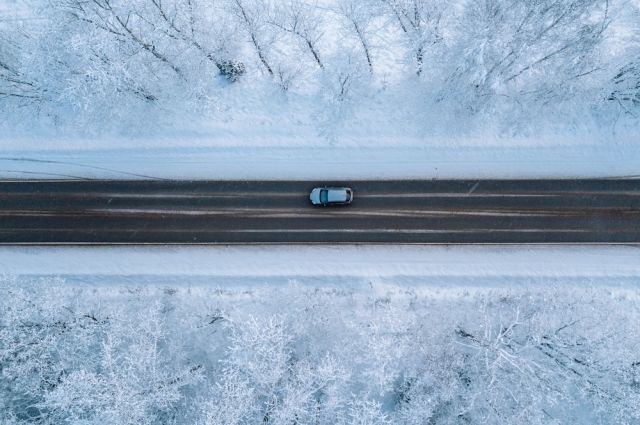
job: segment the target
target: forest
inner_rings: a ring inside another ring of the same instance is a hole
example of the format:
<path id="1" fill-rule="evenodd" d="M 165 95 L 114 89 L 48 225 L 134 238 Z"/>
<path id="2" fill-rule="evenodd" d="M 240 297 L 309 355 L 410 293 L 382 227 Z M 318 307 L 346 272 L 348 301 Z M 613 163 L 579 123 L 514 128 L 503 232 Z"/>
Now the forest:
<path id="1" fill-rule="evenodd" d="M 374 111 L 382 117 L 396 114 L 393 123 L 399 127 L 420 122 L 424 131 L 445 134 L 485 130 L 508 135 L 535 135 L 541 128 L 570 133 L 585 128 L 637 128 L 640 105 L 640 3 L 636 0 L 460 0 L 452 2 L 433 0 L 27 0 L 23 19 L 0 19 L 0 122 L 6 129 L 31 128 L 38 122 L 79 132 L 115 127 L 158 128 L 186 121 L 209 122 L 249 114 L 268 115 L 286 109 L 282 125 L 302 119 L 320 134 L 331 133 Z"/>
<path id="2" fill-rule="evenodd" d="M 408 286 L 394 283 L 345 285 L 255 284 L 235 286 L 217 284 L 214 277 L 209 285 L 143 285 L 115 283 L 111 285 L 73 284 L 54 278 L 25 279 L 4 277 L 0 289 L 0 420 L 1 424 L 203 424 L 505 424 L 632 424 L 640 422 L 640 354 L 638 290 L 621 286 L 591 286 L 587 278 L 559 286 L 543 284 L 488 288 L 440 287 L 433 285 Z"/>

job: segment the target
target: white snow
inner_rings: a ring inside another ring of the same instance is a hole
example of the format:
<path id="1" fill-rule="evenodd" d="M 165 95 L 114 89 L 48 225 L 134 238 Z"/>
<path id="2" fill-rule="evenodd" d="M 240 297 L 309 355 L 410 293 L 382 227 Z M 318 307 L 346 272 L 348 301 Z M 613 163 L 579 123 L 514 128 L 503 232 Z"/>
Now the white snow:
<path id="1" fill-rule="evenodd" d="M 405 178 L 511 178 L 640 177 L 640 145 L 603 146 L 595 145 L 578 147 L 565 145 L 488 147 L 435 145 L 429 146 L 344 147 L 316 146 L 305 147 L 261 146 L 243 147 L 238 141 L 236 146 L 190 148 L 186 146 L 167 148 L 64 149 L 28 150 L 0 149 L 0 178 L 9 179 L 103 178 L 124 179 L 157 178 L 182 179 L 311 179 L 319 180 Z"/>
<path id="2" fill-rule="evenodd" d="M 341 247 L 286 247 L 0 248 L 0 358 L 4 364 L 0 382 L 0 422 L 7 423 L 29 411 L 26 394 L 41 399 L 48 413 L 43 423 L 137 423 L 152 417 L 159 424 L 157 403 L 186 423 L 257 423 L 275 407 L 278 417 L 324 424 L 351 423 L 358 416 L 368 425 L 423 423 L 439 411 L 455 424 L 463 410 L 472 423 L 548 423 L 548 415 L 560 422 L 636 424 L 638 417 L 637 325 L 640 312 L 640 249 L 636 247 Z M 60 383 L 50 386 L 41 385 L 53 376 Z M 326 416 L 317 421 L 318 410 Z"/>
<path id="3" fill-rule="evenodd" d="M 30 247 L 0 246 L 0 423 L 15 423 L 33 413 L 48 415 L 41 423 L 154 423 L 182 417 L 190 423 L 230 423 L 233 413 L 253 424 L 272 416 L 276 422 L 354 423 L 426 423 L 447 414 L 451 421 L 492 422 L 516 423 L 637 421 L 639 393 L 637 320 L 640 295 L 640 246 L 300 246 Z M 369 20 L 375 70 L 369 75 L 351 27 L 333 14 L 318 48 L 328 67 L 320 72 L 306 51 L 279 44 L 270 52 L 294 83 L 285 90 L 263 72 L 240 22 L 226 22 L 248 72 L 235 84 L 222 81 L 198 53 L 156 33 L 158 48 L 190 73 L 184 85 L 150 55 L 130 55 L 125 42 L 80 21 L 60 22 L 35 14 L 26 1 L 0 0 L 0 28 L 14 44 L 6 53 L 25 78 L 42 84 L 46 99 L 30 103 L 0 103 L 0 179 L 300 179 L 319 180 L 382 179 L 640 177 L 639 125 L 635 113 L 606 100 L 613 92 L 611 77 L 634 59 L 634 3 L 621 7 L 602 48 L 563 58 L 571 66 L 576 58 L 591 60 L 600 71 L 549 99 L 528 95 L 566 89 L 553 83 L 566 69 L 544 66 L 514 86 L 507 77 L 541 54 L 552 51 L 575 32 L 560 31 L 537 51 L 528 51 L 527 34 L 513 33 L 508 19 L 492 38 L 475 38 L 455 12 L 448 20 L 464 37 L 445 32 L 443 50 L 429 50 L 426 71 L 417 79 L 410 46 L 387 11 Z M 503 47 L 523 39 L 521 64 L 493 82 L 485 77 Z M 140 100 L 140 86 L 158 97 L 158 101 Z M 481 93 L 472 94 L 482 83 L 490 101 L 483 106 Z M 338 2 L 322 0 L 322 14 Z M 341 87 L 345 72 L 355 83 Z M 108 58 L 103 67 L 92 55 Z M 206 31 L 203 39 L 217 43 Z"/>
<path id="4" fill-rule="evenodd" d="M 504 278 L 505 283 L 516 277 L 640 277 L 640 248 L 632 246 L 562 246 L 558 247 L 522 246 L 505 247 L 489 246 L 362 246 L 318 247 L 300 246 L 191 247 L 6 247 L 0 247 L 0 271 L 7 275 L 97 275 L 116 276 L 139 275 L 157 276 L 262 277 L 362 277 L 381 278 L 399 276 L 432 277 L 473 277 L 495 282 L 494 278 Z"/>
<path id="5" fill-rule="evenodd" d="M 321 71 L 307 51 L 272 25 L 265 24 L 264 41 L 276 39 L 270 53 L 284 74 L 295 76 L 295 84 L 283 90 L 282 81 L 265 75 L 241 23 L 231 14 L 202 2 L 201 6 L 224 21 L 248 71 L 237 83 L 229 84 L 194 50 L 168 55 L 184 69 L 194 70 L 186 84 L 175 81 L 162 64 L 155 64 L 153 55 L 137 55 L 132 59 L 122 40 L 112 39 L 113 34 L 89 25 L 91 14 L 77 22 L 68 14 L 57 15 L 57 3 L 0 0 L 0 21 L 6 20 L 7 60 L 44 87 L 46 100 L 23 104 L 4 97 L 0 106 L 0 178 L 125 178 L 151 176 L 161 178 L 298 178 L 302 179 L 494 177 L 507 178 L 542 177 L 628 176 L 640 174 L 640 151 L 637 113 L 606 100 L 611 76 L 635 57 L 634 4 L 619 4 L 613 9 L 602 49 L 589 48 L 578 57 L 601 65 L 600 73 L 575 83 L 578 87 L 553 85 L 563 73 L 577 71 L 575 52 L 566 56 L 566 67 L 544 66 L 516 85 L 504 80 L 515 68 L 494 82 L 476 77 L 489 73 L 505 48 L 528 34 L 514 33 L 508 13 L 497 24 L 495 37 L 476 39 L 474 29 L 458 15 L 472 3 L 460 2 L 446 10 L 443 45 L 428 51 L 423 75 L 417 79 L 410 45 L 388 9 L 368 10 L 364 3 L 329 0 L 312 5 L 308 13 L 319 13 L 319 50 L 327 66 Z M 375 64 L 370 74 L 351 23 L 340 17 L 338 4 L 356 8 L 369 29 Z M 152 31 L 146 28 L 163 52 L 183 52 L 175 39 Z M 577 34 L 559 29 L 546 43 L 529 53 L 534 56 Z M 128 91 L 149 83 L 148 91 L 159 97 L 153 104 Z M 30 25 L 15 21 L 27 11 L 43 20 Z M 479 83 L 487 86 L 488 103 L 473 98 Z M 153 20 L 159 17 L 140 6 L 143 2 L 124 2 L 120 5 L 147 11 Z M 98 51 L 110 58 L 103 67 L 92 58 Z M 339 81 L 346 75 L 351 83 L 344 94 Z M 198 35 L 215 45 L 219 40 L 206 32 Z M 476 50 L 494 45 L 483 57 L 476 58 Z M 547 85 L 559 96 L 546 99 Z M 530 87 L 543 98 L 530 98 Z M 532 59 L 523 53 L 521 67 Z M 538 14 L 537 5 L 522 4 Z M 515 7 L 505 9 L 511 13 L 525 12 Z M 282 3 L 269 4 L 282 13 Z M 462 66 L 470 75 L 457 75 Z M 23 32 L 30 37 L 12 39 Z"/>

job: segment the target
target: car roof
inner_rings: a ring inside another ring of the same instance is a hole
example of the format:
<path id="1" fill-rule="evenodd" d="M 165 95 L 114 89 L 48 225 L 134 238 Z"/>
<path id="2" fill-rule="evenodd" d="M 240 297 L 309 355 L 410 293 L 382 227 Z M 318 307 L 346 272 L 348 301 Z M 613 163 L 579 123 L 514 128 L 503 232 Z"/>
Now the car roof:
<path id="1" fill-rule="evenodd" d="M 327 188 L 328 192 L 328 202 L 343 202 L 347 200 L 348 199 L 347 192 L 345 188 Z"/>

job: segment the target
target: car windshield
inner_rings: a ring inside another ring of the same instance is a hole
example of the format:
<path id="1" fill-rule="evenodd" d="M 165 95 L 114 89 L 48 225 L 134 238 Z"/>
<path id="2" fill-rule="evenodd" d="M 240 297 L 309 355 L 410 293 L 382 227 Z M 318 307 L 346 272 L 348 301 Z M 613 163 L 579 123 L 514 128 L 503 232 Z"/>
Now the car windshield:
<path id="1" fill-rule="evenodd" d="M 323 203 L 327 203 L 328 201 L 328 190 L 321 190 L 320 193 L 320 202 Z"/>

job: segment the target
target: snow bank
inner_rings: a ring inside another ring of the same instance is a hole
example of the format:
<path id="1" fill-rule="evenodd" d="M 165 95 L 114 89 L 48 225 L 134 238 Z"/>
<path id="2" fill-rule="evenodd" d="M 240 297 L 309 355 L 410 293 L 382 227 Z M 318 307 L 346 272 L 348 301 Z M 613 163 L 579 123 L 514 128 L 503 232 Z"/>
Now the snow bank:
<path id="1" fill-rule="evenodd" d="M 480 281 L 492 281 L 496 278 L 526 277 L 531 278 L 576 277 L 640 277 L 640 249 L 636 247 L 613 246 L 519 247 L 492 247 L 488 246 L 468 247 L 388 246 L 321 247 L 303 246 L 251 246 L 245 247 L 134 247 L 130 248 L 84 247 L 0 247 L 0 270 L 7 275 L 79 275 L 131 276 L 140 275 L 156 276 L 263 277 L 289 277 L 293 279 L 303 277 L 344 277 L 381 278 L 402 276 L 427 277 L 473 277 Z"/>
<path id="2" fill-rule="evenodd" d="M 34 149 L 35 145 L 28 145 L 22 150 L 8 149 L 0 150 L 0 178 L 9 179 L 103 178 L 118 179 L 273 179 L 330 180 L 404 178 L 547 178 L 612 177 L 640 177 L 640 146 L 620 145 L 497 146 L 493 147 L 465 146 L 432 146 L 340 147 L 322 146 L 300 147 L 266 146 L 235 146 L 215 148 L 190 148 L 187 143 L 175 148 L 65 149 Z"/>

